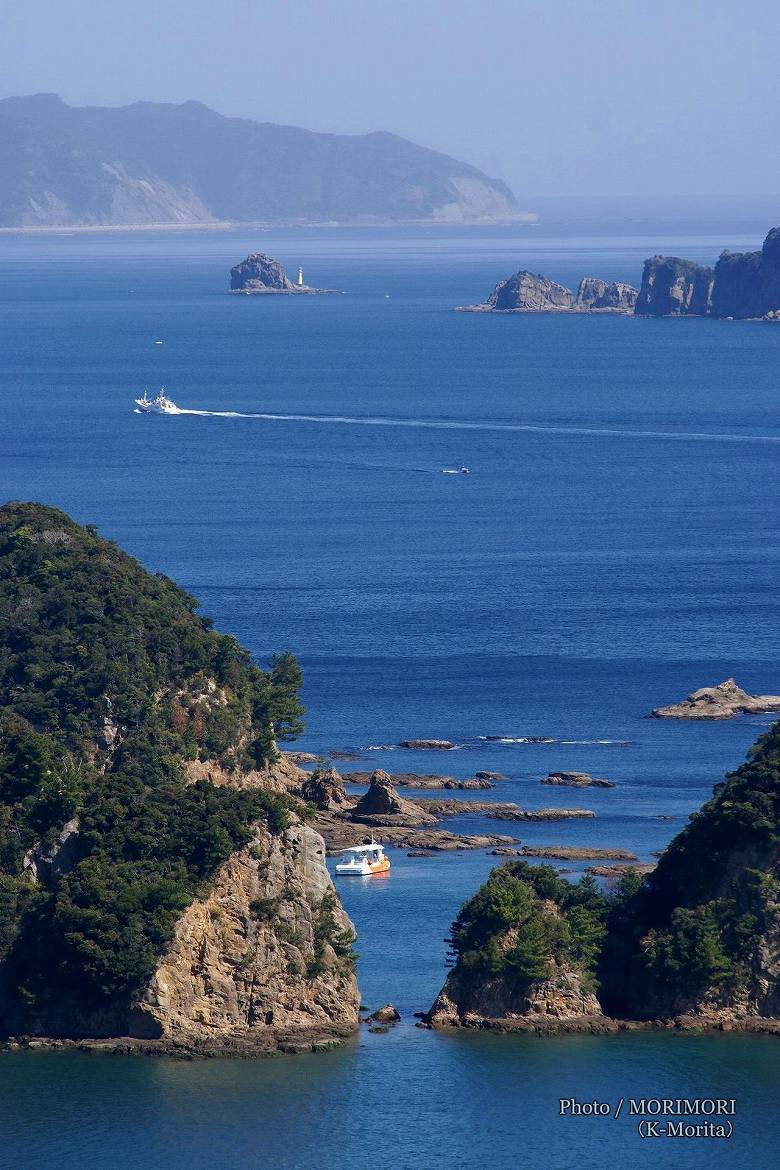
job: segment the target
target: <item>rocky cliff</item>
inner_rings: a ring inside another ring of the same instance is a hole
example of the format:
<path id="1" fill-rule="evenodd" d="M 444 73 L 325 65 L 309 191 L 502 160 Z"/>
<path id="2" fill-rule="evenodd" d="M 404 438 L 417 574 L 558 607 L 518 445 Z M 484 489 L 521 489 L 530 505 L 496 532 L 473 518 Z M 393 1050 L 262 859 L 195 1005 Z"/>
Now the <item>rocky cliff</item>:
<path id="1" fill-rule="evenodd" d="M 636 314 L 655 316 L 680 316 L 691 315 L 741 319 L 780 317 L 780 228 L 773 228 L 768 234 L 760 251 L 745 253 L 723 252 L 713 269 L 677 257 L 655 256 L 645 262 L 641 287 L 636 306 Z"/>
<path id="2" fill-rule="evenodd" d="M 300 729 L 299 671 L 290 654 L 276 658 L 267 672 L 259 669 L 233 639 L 215 633 L 190 596 L 56 510 L 31 503 L 0 508 L 0 1034 L 70 1037 L 136 1037 L 139 1043 L 213 1051 L 223 1047 L 253 1049 L 327 1043 L 357 1026 L 357 995 L 351 946 L 354 934 L 327 876 L 322 839 L 302 820 L 307 809 L 296 797 L 305 776 L 278 754 L 275 743 Z"/>
<path id="3" fill-rule="evenodd" d="M 636 315 L 662 316 L 705 315 L 710 314 L 714 274 L 712 269 L 677 257 L 655 256 L 645 261 L 641 285 L 635 308 Z"/>
<path id="4" fill-rule="evenodd" d="M 711 313 L 715 317 L 752 318 L 780 318 L 780 228 L 775 227 L 769 232 L 760 251 L 744 253 L 723 252 L 715 266 Z"/>
<path id="5" fill-rule="evenodd" d="M 218 871 L 210 894 L 193 902 L 177 921 L 173 939 L 130 1011 L 130 1032 L 137 1037 L 168 1041 L 191 1048 L 265 1048 L 311 1040 L 316 1044 L 354 1031 L 359 1003 L 351 956 L 354 929 L 339 903 L 324 864 L 324 844 L 320 836 L 306 825 L 293 825 L 277 837 L 258 827 L 250 843 L 231 857 Z"/>

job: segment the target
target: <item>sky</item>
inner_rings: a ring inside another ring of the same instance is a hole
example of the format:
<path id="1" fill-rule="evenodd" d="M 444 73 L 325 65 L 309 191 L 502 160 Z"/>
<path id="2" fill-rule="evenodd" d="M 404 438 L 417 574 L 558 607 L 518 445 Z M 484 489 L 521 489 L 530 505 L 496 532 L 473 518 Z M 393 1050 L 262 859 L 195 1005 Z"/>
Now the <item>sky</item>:
<path id="1" fill-rule="evenodd" d="M 506 181 L 520 198 L 536 195 L 738 195 L 780 193 L 777 111 L 780 105 L 780 2 L 763 0 L 360 0 L 0 0 L 0 96 L 56 91 L 68 104 L 121 105 L 137 100 L 179 102 L 195 98 L 225 114 L 340 133 L 389 130 L 469 162 Z"/>

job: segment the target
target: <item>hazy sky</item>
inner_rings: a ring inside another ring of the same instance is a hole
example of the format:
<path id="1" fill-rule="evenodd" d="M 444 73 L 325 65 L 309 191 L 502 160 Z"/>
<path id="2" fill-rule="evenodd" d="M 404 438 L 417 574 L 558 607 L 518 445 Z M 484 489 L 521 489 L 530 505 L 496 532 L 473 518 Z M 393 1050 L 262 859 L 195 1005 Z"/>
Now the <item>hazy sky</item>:
<path id="1" fill-rule="evenodd" d="M 471 162 L 510 184 L 518 194 L 737 194 L 780 192 L 777 112 L 780 108 L 780 2 L 773 0 L 419 0 L 29 0 L 0 0 L 0 96 L 52 90 L 72 104 L 121 104 L 140 99 L 178 102 L 195 97 L 223 113 L 346 133 L 388 129 Z"/>

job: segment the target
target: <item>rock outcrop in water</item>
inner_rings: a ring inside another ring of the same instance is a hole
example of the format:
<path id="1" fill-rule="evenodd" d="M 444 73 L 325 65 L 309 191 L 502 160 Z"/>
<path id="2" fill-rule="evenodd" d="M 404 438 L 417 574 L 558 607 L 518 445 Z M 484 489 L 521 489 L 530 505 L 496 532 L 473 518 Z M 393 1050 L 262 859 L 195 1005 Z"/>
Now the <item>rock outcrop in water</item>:
<path id="1" fill-rule="evenodd" d="M 259 1051 L 331 1043 L 357 1027 L 358 999 L 351 943 L 355 935 L 329 880 L 323 839 L 301 821 L 303 806 L 289 795 L 304 775 L 276 752 L 275 740 L 299 731 L 298 668 L 291 656 L 283 655 L 264 673 L 232 639 L 218 634 L 196 613 L 196 602 L 166 578 L 152 576 L 130 557 L 52 507 L 14 503 L 0 508 L 0 1034 L 74 1038 L 126 1038 L 162 1049 Z"/>
<path id="2" fill-rule="evenodd" d="M 590 312 L 629 313 L 633 311 L 638 293 L 632 286 L 619 282 L 607 282 L 598 278 L 586 277 L 581 281 L 576 295 L 568 288 L 542 275 L 522 270 L 498 284 L 484 304 L 461 306 L 460 311 L 478 312 L 529 313 L 552 312 Z"/>
<path id="3" fill-rule="evenodd" d="M 654 709 L 650 715 L 655 718 L 709 720 L 728 719 L 740 714 L 749 713 L 763 713 L 780 711 L 780 696 L 765 695 L 761 696 L 753 696 L 742 689 L 732 677 L 716 686 L 701 688 L 693 692 L 680 702 Z"/>
<path id="4" fill-rule="evenodd" d="M 548 866 L 536 867 L 520 861 L 507 863 L 493 871 L 484 887 L 462 908 L 452 927 L 451 944 L 456 961 L 426 1020 L 434 1027 L 469 1027 L 544 1031 L 608 1027 L 594 992 L 594 967 L 604 929 L 605 901 L 591 878 L 574 887 L 558 877 Z"/>
<path id="5" fill-rule="evenodd" d="M 653 1024 L 780 1032 L 780 722 L 754 746 L 745 764 L 716 789 L 713 797 L 672 842 L 654 869 L 643 877 L 635 866 L 627 869 L 611 898 L 601 894 L 590 878 L 570 887 L 547 868 L 514 861 L 494 871 L 485 885 L 461 910 L 451 930 L 454 965 L 427 1019 L 432 1026 L 494 1027 L 503 1030 L 609 1030 Z M 545 852 L 526 848 L 527 855 Z"/>
<path id="6" fill-rule="evenodd" d="M 768 234 L 760 251 L 745 253 L 723 251 L 714 269 L 675 257 L 655 256 L 645 262 L 641 287 L 636 307 L 637 315 L 662 316 L 681 316 L 690 315 L 740 319 L 755 318 L 780 319 L 780 228 L 773 228 Z"/>
<path id="7" fill-rule="evenodd" d="M 245 259 L 231 269 L 230 293 L 249 295 L 307 295 L 337 292 L 332 289 L 320 289 L 291 281 L 281 263 L 264 253 L 256 252 L 249 254 Z"/>

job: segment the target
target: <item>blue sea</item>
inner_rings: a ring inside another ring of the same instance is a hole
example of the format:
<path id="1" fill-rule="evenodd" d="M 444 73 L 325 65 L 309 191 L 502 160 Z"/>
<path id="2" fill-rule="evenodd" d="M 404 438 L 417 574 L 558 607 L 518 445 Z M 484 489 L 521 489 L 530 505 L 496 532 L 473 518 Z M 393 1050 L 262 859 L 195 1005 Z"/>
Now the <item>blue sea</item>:
<path id="1" fill-rule="evenodd" d="M 522 266 L 575 286 L 583 274 L 638 282 L 644 257 L 663 251 L 711 263 L 723 247 L 756 248 L 769 224 L 724 224 L 715 233 L 620 236 L 606 229 L 356 230 L 0 237 L 0 496 L 59 505 L 194 593 L 220 629 L 233 632 L 264 664 L 275 650 L 295 650 L 305 670 L 306 733 L 295 746 L 320 753 L 351 748 L 361 757 L 343 769 L 442 772 L 462 778 L 486 768 L 507 776 L 488 797 L 529 807 L 580 806 L 596 812 L 594 820 L 522 825 L 522 843 L 619 846 L 651 861 L 770 722 L 761 716 L 711 724 L 647 720 L 650 709 L 732 675 L 751 692 L 780 691 L 780 327 L 765 323 L 454 313 L 454 306 L 483 300 L 496 282 Z M 415 1028 L 414 1013 L 428 1009 L 446 975 L 446 933 L 461 902 L 477 889 L 497 859 L 482 851 L 412 859 L 395 849 L 389 880 L 339 882 L 358 931 L 359 976 L 365 1004 L 396 1003 L 404 1019 L 388 1036 L 367 1034 L 337 1053 L 257 1062 L 223 1060 L 201 1063 L 43 1052 L 0 1055 L 0 1166 L 15 1170 L 338 1170 L 350 1164 L 404 1170 L 614 1167 L 768 1167 L 774 1163 L 780 1044 L 765 1037 L 644 1035 L 552 1039 L 437 1035 Z M 559 1097 L 606 1101 L 652 1095 L 737 1098 L 732 1139 L 640 1139 L 634 1117 L 560 1118 Z M 227 296 L 228 268 L 254 249 L 267 251 L 315 285 L 344 289 L 344 296 L 244 298 Z M 547 771 L 581 769 L 616 781 L 614 789 L 575 791 L 540 785 Z M 133 413 L 133 398 L 162 386 L 187 415 L 152 417 Z M 459 831 L 513 833 L 513 824 L 462 815 L 446 826 Z M 456 751 L 415 753 L 392 745 L 416 737 L 452 739 Z"/>

